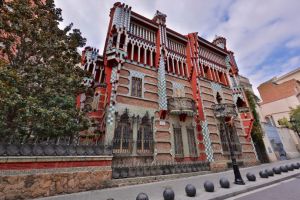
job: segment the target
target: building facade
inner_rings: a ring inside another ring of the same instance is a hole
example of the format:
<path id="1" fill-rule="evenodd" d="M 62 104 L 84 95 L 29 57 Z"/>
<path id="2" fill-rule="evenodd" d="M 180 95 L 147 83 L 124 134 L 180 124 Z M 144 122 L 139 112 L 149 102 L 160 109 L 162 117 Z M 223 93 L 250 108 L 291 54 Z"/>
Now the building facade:
<path id="1" fill-rule="evenodd" d="M 163 163 L 209 162 L 212 168 L 225 169 L 230 163 L 228 142 L 224 131 L 214 114 L 212 106 L 219 101 L 223 103 L 235 104 L 238 115 L 232 122 L 235 128 L 230 135 L 238 161 L 246 165 L 255 164 L 257 160 L 250 133 L 252 127 L 253 117 L 249 111 L 248 105 L 243 88 L 239 85 L 238 74 L 238 69 L 233 53 L 226 48 L 226 39 L 222 37 L 216 37 L 212 43 L 202 38 L 196 33 L 191 33 L 184 35 L 168 28 L 166 24 L 166 15 L 158 11 L 152 19 L 148 19 L 133 11 L 129 6 L 116 2 L 110 12 L 110 20 L 104 49 L 103 57 L 99 56 L 97 50 L 87 47 L 83 54 L 82 65 L 83 69 L 88 70 L 93 74 L 95 80 L 85 80 L 86 84 L 92 84 L 95 93 L 88 98 L 84 95 L 78 96 L 78 106 L 87 107 L 91 110 L 91 116 L 97 120 L 97 128 L 105 144 L 113 144 L 113 164 L 136 165 Z"/>
<path id="2" fill-rule="evenodd" d="M 260 104 L 262 114 L 265 120 L 269 123 L 275 126 L 279 127 L 278 120 L 285 118 L 289 119 L 290 108 L 296 108 L 300 103 L 300 68 L 297 69 L 279 77 L 275 77 L 268 81 L 261 84 L 258 88 L 258 90 L 261 96 L 262 100 Z"/>

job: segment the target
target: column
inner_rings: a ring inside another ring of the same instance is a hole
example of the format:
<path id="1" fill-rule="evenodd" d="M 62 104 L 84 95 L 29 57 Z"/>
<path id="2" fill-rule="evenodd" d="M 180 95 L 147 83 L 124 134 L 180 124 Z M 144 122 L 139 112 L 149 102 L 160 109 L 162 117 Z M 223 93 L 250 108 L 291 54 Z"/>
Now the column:
<path id="1" fill-rule="evenodd" d="M 224 78 L 224 84 L 227 85 L 228 85 L 227 78 L 226 80 L 226 75 L 223 71 L 222 74 Z"/>
<path id="2" fill-rule="evenodd" d="M 202 77 L 206 76 L 204 74 L 204 70 L 203 65 L 204 64 L 200 63 L 200 68 L 202 75 Z"/>
<path id="3" fill-rule="evenodd" d="M 175 73 L 175 70 L 174 59 L 172 59 L 172 66 L 173 70 L 172 68 L 173 73 Z"/>
<path id="4" fill-rule="evenodd" d="M 185 71 L 184 69 L 182 60 L 181 59 L 180 64 L 182 70 L 182 74 L 183 72 L 182 76 L 186 76 Z"/>
<path id="5" fill-rule="evenodd" d="M 133 60 L 134 52 L 135 45 L 136 44 L 132 43 L 131 56 L 131 58 L 129 59 Z"/>
<path id="6" fill-rule="evenodd" d="M 140 46 L 138 46 L 138 63 L 140 63 Z"/>
<path id="7" fill-rule="evenodd" d="M 180 71 L 179 64 L 178 60 L 176 58 L 176 64 L 178 72 L 178 75 L 181 75 Z"/>
<path id="8" fill-rule="evenodd" d="M 218 70 L 216 70 L 216 74 L 217 80 L 220 84 L 221 82 L 221 80 L 220 79 Z"/>
<path id="9" fill-rule="evenodd" d="M 144 62 L 145 66 L 147 62 L 147 50 L 148 49 L 144 48 Z"/>
<path id="10" fill-rule="evenodd" d="M 151 50 L 150 53 L 150 65 L 153 66 L 153 50 Z"/>
<path id="11" fill-rule="evenodd" d="M 170 67 L 169 58 L 167 56 L 167 69 L 169 73 L 170 71 Z"/>

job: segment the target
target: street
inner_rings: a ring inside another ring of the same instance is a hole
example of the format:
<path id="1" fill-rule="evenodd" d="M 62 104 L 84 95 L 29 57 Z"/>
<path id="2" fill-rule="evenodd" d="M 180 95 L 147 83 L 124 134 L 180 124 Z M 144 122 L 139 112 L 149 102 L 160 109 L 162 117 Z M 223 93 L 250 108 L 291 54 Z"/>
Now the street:
<path id="1" fill-rule="evenodd" d="M 300 194 L 299 186 L 300 184 L 300 176 L 296 176 L 298 177 L 294 178 L 263 188 L 239 195 L 235 197 L 227 199 L 228 200 L 278 200 L 286 199 L 289 200 L 299 200 Z"/>
<path id="2" fill-rule="evenodd" d="M 290 182 L 283 183 L 284 187 L 280 190 L 276 189 L 276 184 L 285 180 L 290 180 L 295 177 L 300 175 L 300 170 L 289 171 L 288 173 L 284 173 L 265 179 L 260 178 L 258 174 L 260 170 L 271 169 L 275 166 L 285 165 L 291 163 L 299 162 L 300 159 L 292 159 L 294 160 L 289 160 L 255 166 L 241 169 L 241 173 L 246 185 L 236 185 L 232 183 L 234 179 L 232 170 L 218 173 L 213 173 L 209 174 L 163 181 L 153 183 L 143 184 L 98 190 L 56 196 L 43 198 L 39 200 L 82 200 L 80 199 L 89 200 L 106 200 L 110 198 L 117 200 L 134 200 L 139 192 L 143 192 L 147 194 L 150 200 L 162 200 L 163 198 L 162 194 L 165 188 L 170 187 L 175 191 L 175 200 L 180 200 L 193 199 L 193 198 L 186 196 L 184 189 L 187 184 L 193 184 L 197 190 L 197 194 L 194 199 L 218 199 L 233 198 L 231 197 L 239 198 L 237 195 L 244 193 L 244 194 L 250 191 L 269 186 L 269 184 L 275 184 L 275 189 L 270 188 L 271 191 L 276 190 L 276 192 L 268 192 L 268 197 L 265 195 L 263 199 L 270 199 L 275 200 L 275 195 L 278 200 L 279 198 L 290 199 L 284 197 L 284 195 L 291 196 L 299 196 L 291 192 L 291 191 L 300 193 L 300 190 L 297 191 L 296 187 L 298 187 L 300 179 L 296 179 L 289 183 Z M 204 191 L 203 184 L 207 179 L 215 184 L 215 192 L 209 193 Z M 226 189 L 220 188 L 219 180 L 222 176 L 228 178 L 231 183 L 230 189 Z M 245 176 L 247 172 L 251 172 L 255 174 L 257 178 L 257 182 L 249 182 Z M 242 199 L 260 199 L 256 196 L 260 196 L 263 191 L 257 191 L 258 194 L 254 193 L 244 197 L 240 197 Z M 280 195 L 276 194 L 280 192 Z M 256 197 L 252 197 L 253 194 Z M 294 183 L 295 185 L 291 187 Z"/>

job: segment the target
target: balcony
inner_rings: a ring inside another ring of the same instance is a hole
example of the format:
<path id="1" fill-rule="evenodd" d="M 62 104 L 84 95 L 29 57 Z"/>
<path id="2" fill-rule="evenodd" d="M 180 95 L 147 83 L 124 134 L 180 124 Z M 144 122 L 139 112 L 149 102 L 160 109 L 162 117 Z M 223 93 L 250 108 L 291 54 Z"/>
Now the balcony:
<path id="1" fill-rule="evenodd" d="M 250 109 L 247 107 L 236 107 L 238 108 L 238 112 L 241 113 L 245 113 L 250 112 Z"/>
<path id="2" fill-rule="evenodd" d="M 188 116 L 193 116 L 195 112 L 196 109 L 194 100 L 190 98 L 184 97 L 173 97 L 168 99 L 168 110 L 170 114 L 180 115 L 184 114 Z"/>
<path id="3" fill-rule="evenodd" d="M 226 103 L 222 104 L 214 104 L 212 107 L 214 111 L 215 116 L 218 118 L 232 117 L 236 117 L 237 116 L 236 109 L 235 105 L 233 104 Z"/>
<path id="4" fill-rule="evenodd" d="M 233 85 L 232 90 L 234 94 L 238 93 L 242 93 L 243 91 L 243 87 L 241 86 L 236 86 L 238 85 L 234 86 Z"/>

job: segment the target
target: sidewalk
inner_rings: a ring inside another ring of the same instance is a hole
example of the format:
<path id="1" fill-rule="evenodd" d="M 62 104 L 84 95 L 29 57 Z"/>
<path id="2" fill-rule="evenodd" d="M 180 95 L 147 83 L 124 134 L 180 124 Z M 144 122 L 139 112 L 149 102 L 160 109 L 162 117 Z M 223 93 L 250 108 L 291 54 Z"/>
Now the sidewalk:
<path id="1" fill-rule="evenodd" d="M 224 172 L 201 175 L 185 178 L 181 178 L 173 180 L 168 180 L 159 182 L 113 188 L 69 194 L 50 197 L 43 198 L 39 198 L 39 200 L 106 200 L 110 198 L 117 200 L 135 200 L 138 193 L 143 192 L 147 194 L 150 200 L 163 200 L 163 196 L 162 196 L 164 188 L 171 187 L 175 192 L 175 200 L 179 200 L 206 199 L 222 199 L 227 198 L 246 192 L 273 184 L 296 176 L 300 174 L 300 169 L 292 171 L 264 179 L 259 177 L 259 170 L 271 169 L 275 166 L 285 165 L 292 163 L 300 162 L 300 158 L 278 162 L 240 169 L 241 173 L 246 184 L 244 185 L 237 185 L 233 184 L 234 178 L 232 170 Z M 193 198 L 185 196 L 185 186 L 188 184 L 193 184 L 197 190 L 197 196 Z M 215 184 L 215 192 L 211 193 L 205 192 L 203 184 L 207 179 Z M 220 188 L 219 180 L 222 176 L 228 178 L 231 183 L 231 187 L 227 189 Z M 257 179 L 256 182 L 249 182 L 245 176 L 248 171 L 255 174 Z"/>

